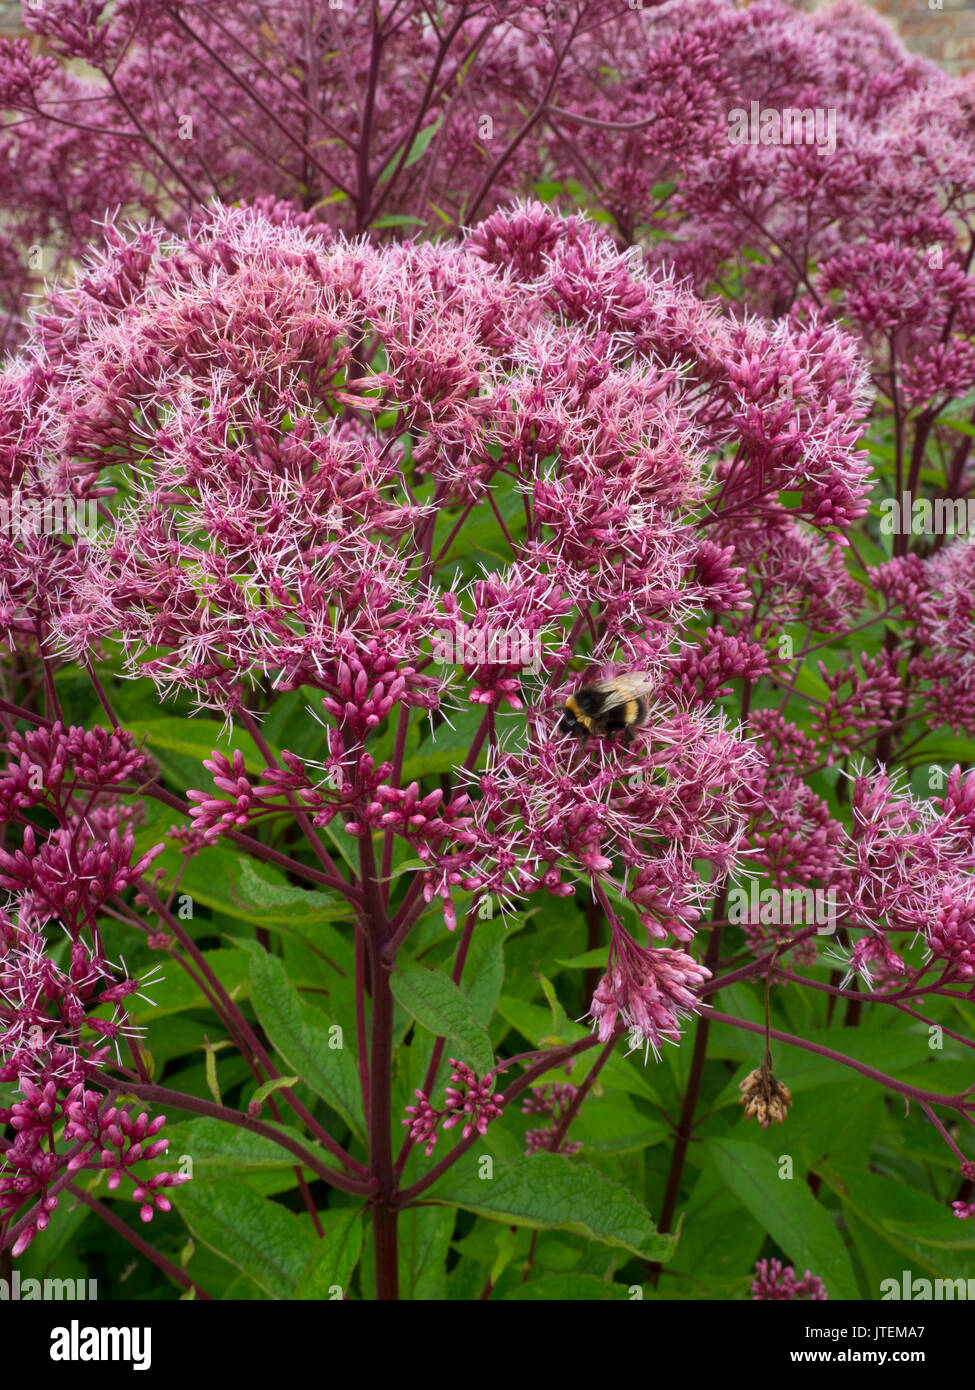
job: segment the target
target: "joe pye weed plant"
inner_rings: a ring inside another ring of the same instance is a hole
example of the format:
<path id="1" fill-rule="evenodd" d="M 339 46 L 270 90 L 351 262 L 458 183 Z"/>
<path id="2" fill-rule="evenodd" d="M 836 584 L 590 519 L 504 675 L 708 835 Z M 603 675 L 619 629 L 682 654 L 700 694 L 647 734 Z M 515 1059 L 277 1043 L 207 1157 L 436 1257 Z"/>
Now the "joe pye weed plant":
<path id="1" fill-rule="evenodd" d="M 253 40 L 220 5 L 82 6 L 84 23 L 46 0 L 30 20 L 56 54 L 85 60 L 101 86 L 16 43 L 4 51 L 10 170 L 49 120 L 89 139 L 121 184 L 80 265 L 9 326 L 18 347 L 0 371 L 0 490 L 34 516 L 55 498 L 96 512 L 99 525 L 74 535 L 31 526 L 0 535 L 0 625 L 4 639 L 0 971 L 0 1247 L 25 1270 L 134 1254 L 142 1296 L 261 1299 L 873 1298 L 903 1263 L 966 1278 L 972 1254 L 971 1005 L 974 962 L 971 549 L 966 537 L 886 535 L 877 498 L 906 488 L 966 496 L 972 388 L 969 176 L 957 88 L 900 52 L 873 21 L 866 53 L 850 59 L 822 22 L 775 5 L 662 7 L 657 17 L 600 5 L 522 6 L 362 7 L 353 16 L 282 3 Z M 836 151 L 729 142 L 727 113 L 751 103 L 839 110 Z M 582 687 L 635 676 L 646 708 L 624 738 L 566 732 L 564 702 Z M 206 71 L 195 144 L 160 117 L 166 54 Z M 250 153 L 232 118 L 249 81 L 274 137 Z M 514 123 L 500 149 L 470 141 L 482 89 Z M 39 188 L 29 185 L 7 241 L 35 233 Z M 524 72 L 540 85 L 526 118 L 515 97 Z M 60 223 L 59 255 L 80 256 L 77 226 Z"/>

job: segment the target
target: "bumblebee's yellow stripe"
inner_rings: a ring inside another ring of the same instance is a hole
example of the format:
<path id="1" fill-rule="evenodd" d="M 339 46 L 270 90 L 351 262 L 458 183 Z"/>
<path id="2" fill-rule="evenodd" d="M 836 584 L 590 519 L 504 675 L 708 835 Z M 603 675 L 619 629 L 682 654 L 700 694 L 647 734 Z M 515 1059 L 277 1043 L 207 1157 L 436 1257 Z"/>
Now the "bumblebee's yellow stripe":
<path id="1" fill-rule="evenodd" d="M 635 699 L 630 699 L 625 702 L 623 709 L 623 718 L 626 725 L 634 723 L 638 714 L 638 703 Z"/>
<path id="2" fill-rule="evenodd" d="M 566 702 L 566 709 L 571 713 L 578 723 L 581 723 L 585 728 L 591 732 L 592 728 L 592 720 L 583 713 L 577 701 L 574 696 L 570 696 Z"/>

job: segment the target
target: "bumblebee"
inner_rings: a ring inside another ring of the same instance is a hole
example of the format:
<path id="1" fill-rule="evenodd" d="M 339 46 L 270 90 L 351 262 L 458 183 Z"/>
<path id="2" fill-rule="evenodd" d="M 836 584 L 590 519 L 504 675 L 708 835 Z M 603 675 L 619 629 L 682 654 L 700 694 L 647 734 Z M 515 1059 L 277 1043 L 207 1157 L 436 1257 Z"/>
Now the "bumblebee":
<path id="1" fill-rule="evenodd" d="M 625 747 L 630 744 L 634 730 L 644 727 L 649 720 L 649 707 L 646 697 L 653 684 L 646 672 L 629 672 L 613 678 L 578 688 L 566 701 L 559 726 L 561 732 L 576 734 L 583 743 L 591 736 L 611 738 L 620 733 Z"/>

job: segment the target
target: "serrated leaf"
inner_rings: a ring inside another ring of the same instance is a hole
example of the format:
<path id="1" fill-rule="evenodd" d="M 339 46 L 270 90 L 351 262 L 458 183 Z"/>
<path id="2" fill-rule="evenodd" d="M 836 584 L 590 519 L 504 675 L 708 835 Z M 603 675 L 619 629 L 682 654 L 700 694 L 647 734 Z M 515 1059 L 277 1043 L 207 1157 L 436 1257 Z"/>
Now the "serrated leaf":
<path id="1" fill-rule="evenodd" d="M 194 1171 L 199 1167 L 237 1169 L 249 1172 L 267 1172 L 281 1168 L 293 1168 L 297 1161 L 294 1155 L 268 1137 L 215 1119 L 203 1117 L 167 1125 L 163 1135 L 171 1142 L 167 1154 L 151 1161 L 163 1169 L 172 1168 L 176 1159 L 185 1155 L 192 1159 Z M 325 1163 L 335 1162 L 313 1142 L 304 1137 L 298 1130 L 270 1121 L 264 1121 L 272 1128 L 301 1143 Z"/>
<path id="2" fill-rule="evenodd" d="M 290 1068 L 341 1116 L 361 1140 L 366 1137 L 359 1080 L 355 1064 L 346 1047 L 331 1048 L 327 1025 L 319 1012 L 300 999 L 281 961 L 268 953 L 255 951 L 251 955 L 250 978 L 252 999 L 260 1021 L 274 1047 Z"/>
<path id="3" fill-rule="evenodd" d="M 447 975 L 413 963 L 396 970 L 391 977 L 391 987 L 395 999 L 414 1019 L 435 1036 L 444 1036 L 461 1060 L 474 1068 L 480 1079 L 493 1068 L 494 1054 L 488 1034 L 477 1021 L 469 1000 Z"/>
<path id="4" fill-rule="evenodd" d="M 629 1190 L 588 1165 L 571 1163 L 564 1156 L 539 1152 L 506 1164 L 494 1163 L 494 1177 L 483 1179 L 457 1165 L 425 1194 L 425 1200 L 460 1207 L 493 1220 L 534 1228 L 567 1230 L 611 1246 L 624 1248 L 644 1259 L 664 1262 L 670 1259 L 676 1247 L 676 1237 L 659 1233 L 645 1208 Z"/>
<path id="5" fill-rule="evenodd" d="M 350 917 L 351 911 L 348 904 L 334 894 L 312 889 L 302 889 L 284 882 L 270 882 L 257 872 L 251 860 L 244 856 L 238 856 L 237 861 L 240 867 L 239 885 L 249 904 L 261 909 L 300 908 L 302 912 L 285 914 L 289 919 L 304 920 L 325 920 L 331 918 Z"/>
<path id="6" fill-rule="evenodd" d="M 400 1298 L 411 1301 L 440 1301 L 446 1299 L 446 1264 L 456 1216 L 452 1209 L 420 1206 L 410 1208 L 401 1213 L 398 1223 Z"/>
<path id="7" fill-rule="evenodd" d="M 251 1279 L 274 1299 L 294 1299 L 298 1281 L 312 1254 L 314 1243 L 296 1216 L 281 1205 L 261 1196 L 245 1182 L 229 1179 L 218 1182 L 195 1179 L 173 1190 L 172 1199 L 195 1237 Z"/>
<path id="8" fill-rule="evenodd" d="M 362 1252 L 364 1241 L 363 1208 L 352 1207 L 319 1213 L 322 1234 L 315 1251 L 299 1278 L 295 1296 L 302 1300 L 326 1300 L 334 1298 L 336 1289 L 346 1292 Z"/>

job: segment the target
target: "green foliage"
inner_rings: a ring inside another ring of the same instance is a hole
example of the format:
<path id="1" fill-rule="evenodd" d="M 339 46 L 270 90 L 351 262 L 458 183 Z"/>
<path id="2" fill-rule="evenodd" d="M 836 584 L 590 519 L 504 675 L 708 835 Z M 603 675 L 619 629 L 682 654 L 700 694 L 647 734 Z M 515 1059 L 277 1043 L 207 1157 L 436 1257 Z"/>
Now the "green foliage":
<path id="1" fill-rule="evenodd" d="M 488 1035 L 477 1021 L 470 1002 L 459 988 L 445 975 L 417 965 L 409 965 L 393 973 L 391 984 L 394 996 L 406 1011 L 433 1035 L 445 1037 L 449 1046 L 456 1047 L 459 1055 L 471 1063 L 481 1078 L 492 1069 L 493 1053 Z"/>
<path id="2" fill-rule="evenodd" d="M 358 1138 L 365 1140 L 365 1124 L 356 1066 L 345 1043 L 344 1030 L 334 1025 L 330 1030 L 316 1010 L 301 1000 L 280 959 L 258 949 L 250 951 L 250 983 L 256 1011 L 269 1039 L 286 1064 L 339 1115 Z"/>
<path id="3" fill-rule="evenodd" d="M 674 1238 L 657 1232 L 646 1210 L 627 1189 L 586 1164 L 572 1163 L 557 1154 L 536 1154 L 492 1166 L 490 1179 L 476 1173 L 476 1161 L 464 1160 L 428 1192 L 428 1200 L 446 1203 L 507 1224 L 574 1232 L 626 1250 L 647 1260 L 666 1261 L 676 1245 Z"/>
<path id="4" fill-rule="evenodd" d="M 297 1296 L 299 1280 L 313 1257 L 315 1244 L 295 1215 L 278 1203 L 262 1197 L 246 1181 L 225 1178 L 217 1182 L 197 1178 L 177 1190 L 175 1201 L 192 1234 L 272 1298 L 291 1298 Z"/>

